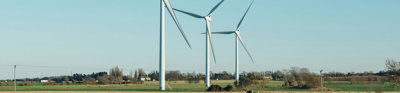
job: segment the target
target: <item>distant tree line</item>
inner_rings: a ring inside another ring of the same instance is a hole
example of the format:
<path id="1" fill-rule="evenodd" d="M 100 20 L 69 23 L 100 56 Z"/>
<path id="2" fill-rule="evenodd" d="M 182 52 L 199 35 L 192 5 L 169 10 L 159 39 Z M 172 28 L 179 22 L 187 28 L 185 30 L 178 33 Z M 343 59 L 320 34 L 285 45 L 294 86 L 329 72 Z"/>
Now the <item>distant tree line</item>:
<path id="1" fill-rule="evenodd" d="M 376 73 L 372 72 L 373 71 L 367 72 L 350 72 L 346 73 L 340 72 L 336 72 L 332 71 L 332 72 L 323 73 L 323 76 L 326 77 L 343 77 L 358 76 L 372 76 L 370 75 L 375 76 L 387 76 L 389 73 L 386 71 L 380 71 Z M 271 76 L 272 76 L 273 80 L 283 80 L 284 76 L 284 74 L 285 74 L 283 70 L 278 70 L 274 72 L 273 72 Z M 338 81 L 342 81 L 342 80 L 336 80 Z M 343 81 L 347 81 L 348 80 L 344 80 Z"/>
<path id="2" fill-rule="evenodd" d="M 73 74 L 70 76 L 55 76 L 49 77 L 35 78 L 17 79 L 17 81 L 34 81 L 39 82 L 42 80 L 48 80 L 49 82 L 48 84 L 46 83 L 45 85 L 64 84 L 66 83 L 71 84 L 120 84 L 135 83 L 141 84 L 144 80 L 157 81 L 159 80 L 159 72 L 157 71 L 153 71 L 147 74 L 143 69 L 138 69 L 134 71 L 131 71 L 130 74 L 126 75 L 123 74 L 123 70 L 118 67 L 112 67 L 109 72 L 95 72 L 88 74 L 77 73 Z M 188 82 L 189 83 L 198 83 L 204 80 L 205 76 L 204 74 L 200 73 L 191 72 L 183 73 L 177 70 L 173 70 L 175 71 L 166 71 L 166 80 L 169 81 L 181 81 L 183 80 Z M 233 74 L 226 71 L 221 71 L 223 72 L 212 72 L 210 76 L 211 80 L 232 80 L 235 78 Z M 239 74 L 241 75 L 240 76 L 250 77 L 252 79 L 258 80 L 262 80 L 262 79 L 261 75 L 265 75 L 265 73 L 263 72 L 243 72 Z M 13 80 L 9 80 L 7 81 L 11 81 Z"/>
<path id="3" fill-rule="evenodd" d="M 69 76 L 59 76 L 36 78 L 17 79 L 17 81 L 22 82 L 26 82 L 25 86 L 26 85 L 31 85 L 32 81 L 40 82 L 42 80 L 49 80 L 45 85 L 63 84 L 141 84 L 145 81 L 159 81 L 159 71 L 151 71 L 150 73 L 146 73 L 143 69 L 138 69 L 134 71 L 130 71 L 128 75 L 123 75 L 123 70 L 118 67 L 113 67 L 107 72 L 95 72 L 88 74 L 76 73 Z M 274 71 L 250 72 L 241 72 L 239 76 L 242 81 L 250 81 L 253 83 L 240 82 L 238 87 L 245 86 L 249 84 L 255 84 L 268 83 L 266 82 L 258 82 L 258 81 L 275 80 L 284 81 L 283 87 L 306 88 L 317 88 L 320 82 L 320 75 L 317 73 L 312 73 L 306 68 L 293 67 L 289 69 L 278 70 Z M 338 72 L 327 72 L 323 73 L 323 77 L 324 81 L 328 81 L 327 85 L 334 81 L 350 81 L 349 85 L 350 84 L 366 84 L 388 82 L 394 87 L 400 87 L 400 62 L 392 59 L 387 59 L 385 64 L 386 66 L 386 70 L 377 72 L 375 73 L 370 71 L 362 72 L 350 72 L 346 73 Z M 201 73 L 189 72 L 183 73 L 177 70 L 171 71 L 166 71 L 166 81 L 172 81 L 183 80 L 189 83 L 195 83 L 204 82 L 205 75 Z M 231 80 L 235 79 L 235 75 L 226 71 L 219 72 L 211 72 L 210 78 L 213 80 Z M 0 85 L 10 85 L 12 80 L 1 80 Z M 252 80 L 256 80 L 257 82 L 253 82 Z M 6 81 L 11 81 L 9 82 L 4 82 Z"/>

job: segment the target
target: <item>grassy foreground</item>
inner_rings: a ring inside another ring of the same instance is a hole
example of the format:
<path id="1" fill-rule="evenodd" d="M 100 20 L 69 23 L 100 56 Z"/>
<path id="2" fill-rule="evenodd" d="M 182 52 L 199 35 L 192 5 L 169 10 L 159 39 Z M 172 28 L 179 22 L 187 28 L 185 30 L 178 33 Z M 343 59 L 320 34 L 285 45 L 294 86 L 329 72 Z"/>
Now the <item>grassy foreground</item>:
<path id="1" fill-rule="evenodd" d="M 17 86 L 17 91 L 141 91 L 145 92 L 158 91 L 158 81 L 149 81 L 143 84 L 139 84 L 117 85 L 47 85 L 47 86 L 36 84 L 32 86 Z M 390 88 L 385 84 L 360 84 L 356 85 L 347 84 L 343 85 L 326 85 L 323 87 L 335 89 L 337 91 L 375 91 L 376 88 L 381 87 L 383 91 L 396 91 L 400 92 L 400 88 Z M 188 83 L 185 81 L 170 81 L 172 82 L 167 82 L 166 89 L 167 92 L 202 92 L 207 89 L 204 83 Z M 249 89 L 254 90 L 277 91 L 310 91 L 307 89 L 281 88 L 280 87 L 283 83 L 283 81 L 271 81 L 266 85 L 269 88 L 262 88 L 258 85 L 249 86 Z M 234 80 L 214 80 L 210 83 L 224 87 L 228 85 L 233 85 Z M 13 91 L 14 86 L 0 86 L 0 91 Z M 336 81 L 339 83 L 346 83 L 346 81 Z"/>

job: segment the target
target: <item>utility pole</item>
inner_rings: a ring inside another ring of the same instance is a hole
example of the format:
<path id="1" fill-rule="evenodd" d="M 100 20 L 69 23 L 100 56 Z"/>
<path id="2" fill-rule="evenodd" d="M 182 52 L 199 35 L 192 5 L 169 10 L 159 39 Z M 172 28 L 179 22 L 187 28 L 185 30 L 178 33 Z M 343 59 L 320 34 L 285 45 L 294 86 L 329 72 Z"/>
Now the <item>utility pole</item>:
<path id="1" fill-rule="evenodd" d="M 16 65 L 14 65 L 14 93 L 16 93 Z"/>
<path id="2" fill-rule="evenodd" d="M 320 85 L 321 93 L 323 93 L 323 77 L 322 72 L 323 70 L 321 68 L 320 73 L 320 78 L 321 80 Z"/>

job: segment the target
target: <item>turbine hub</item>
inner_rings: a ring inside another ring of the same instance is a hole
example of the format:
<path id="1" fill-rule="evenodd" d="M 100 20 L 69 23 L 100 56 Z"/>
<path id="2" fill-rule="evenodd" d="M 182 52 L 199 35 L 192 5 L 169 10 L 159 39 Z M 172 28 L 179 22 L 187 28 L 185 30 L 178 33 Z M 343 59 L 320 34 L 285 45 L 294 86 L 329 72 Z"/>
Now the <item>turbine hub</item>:
<path id="1" fill-rule="evenodd" d="M 207 21 L 211 21 L 211 16 L 205 16 L 205 18 Z"/>

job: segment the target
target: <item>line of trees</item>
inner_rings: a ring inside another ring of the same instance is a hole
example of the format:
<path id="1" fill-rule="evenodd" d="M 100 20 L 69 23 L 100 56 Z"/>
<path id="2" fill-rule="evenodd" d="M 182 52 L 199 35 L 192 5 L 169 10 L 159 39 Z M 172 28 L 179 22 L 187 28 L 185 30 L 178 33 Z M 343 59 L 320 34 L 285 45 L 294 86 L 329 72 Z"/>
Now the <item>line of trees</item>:
<path id="1" fill-rule="evenodd" d="M 43 84 L 45 85 L 66 84 L 129 84 L 127 83 L 139 84 L 143 83 L 143 80 L 158 81 L 159 79 L 159 72 L 157 71 L 153 71 L 147 74 L 143 69 L 138 69 L 134 71 L 132 71 L 127 75 L 123 75 L 123 70 L 118 67 L 114 67 L 109 70 L 109 72 L 94 72 L 90 74 L 75 73 L 70 76 L 55 76 L 49 77 L 35 78 L 17 79 L 17 81 L 32 81 L 39 82 L 42 80 L 47 80 L 48 82 Z M 166 71 L 166 80 L 169 81 L 173 81 L 184 80 L 188 82 L 189 83 L 198 83 L 205 79 L 205 74 L 192 72 L 182 73 L 177 70 L 173 70 L 175 71 Z M 222 71 L 222 72 L 211 73 L 210 78 L 213 80 L 233 80 L 235 75 L 226 71 Z M 239 75 L 242 76 L 248 76 L 256 80 L 262 80 L 262 79 L 261 75 L 265 75 L 265 73 L 263 72 L 243 72 Z M 13 81 L 11 80 L 6 80 L 9 81 Z"/>
<path id="2" fill-rule="evenodd" d="M 333 71 L 331 72 L 323 73 L 323 76 L 326 77 L 343 77 L 360 76 L 381 76 L 383 77 L 388 75 L 387 71 L 380 71 L 376 73 L 372 72 L 373 71 L 365 72 L 347 72 L 349 73 L 337 72 Z M 285 70 L 278 70 L 274 72 L 271 75 L 273 80 L 283 80 L 285 74 Z M 339 80 L 334 80 L 337 81 L 349 81 L 349 79 L 337 79 Z"/>
<path id="3" fill-rule="evenodd" d="M 28 79 L 16 79 L 21 82 L 21 81 L 25 82 L 30 81 L 35 81 L 48 80 L 48 84 L 47 82 L 46 85 L 53 85 L 57 83 L 66 84 L 130 84 L 142 84 L 144 80 L 159 81 L 159 71 L 153 71 L 149 73 L 145 73 L 144 69 L 138 69 L 134 71 L 130 71 L 130 74 L 126 75 L 123 74 L 123 70 L 118 67 L 113 67 L 107 72 L 99 72 L 95 73 L 87 74 L 76 73 L 70 76 L 59 76 L 38 78 Z M 287 69 L 274 71 L 252 72 L 244 72 L 240 73 L 240 77 L 243 77 L 243 80 L 267 80 L 279 80 L 284 81 L 283 87 L 306 88 L 315 88 L 319 86 L 320 80 L 320 74 L 310 72 L 308 68 L 291 67 L 293 68 Z M 389 59 L 385 62 L 386 67 L 386 71 L 380 71 L 376 73 L 372 72 L 358 72 L 360 73 L 352 72 L 347 73 L 337 72 L 331 72 L 323 73 L 323 79 L 330 82 L 333 81 L 350 81 L 350 84 L 368 84 L 375 83 L 390 82 L 393 87 L 400 87 L 400 61 Z M 169 81 L 185 80 L 189 83 L 198 83 L 205 79 L 205 75 L 204 74 L 192 72 L 182 73 L 177 70 L 172 71 L 166 71 L 166 80 Z M 226 71 L 211 73 L 211 80 L 232 80 L 235 78 L 234 74 Z M 3 85 L 7 85 L 3 80 Z"/>

